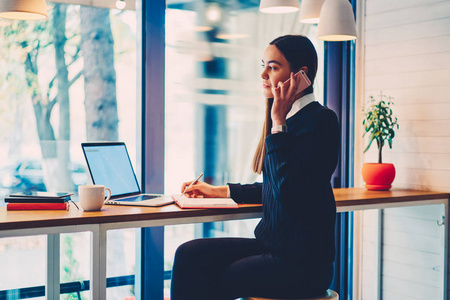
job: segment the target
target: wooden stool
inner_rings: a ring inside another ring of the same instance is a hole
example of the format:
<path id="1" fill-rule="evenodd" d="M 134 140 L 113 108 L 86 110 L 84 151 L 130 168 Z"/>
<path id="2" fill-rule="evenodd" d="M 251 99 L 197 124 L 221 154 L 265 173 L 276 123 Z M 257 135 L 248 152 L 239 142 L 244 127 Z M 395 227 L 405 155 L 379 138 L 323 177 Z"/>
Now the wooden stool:
<path id="1" fill-rule="evenodd" d="M 339 295 L 334 291 L 330 289 L 328 290 L 327 290 L 326 294 L 318 297 L 310 298 L 294 299 L 290 299 L 293 300 L 339 300 Z M 244 298 L 244 300 L 282 300 L 280 299 L 265 298 L 251 297 L 246 297 L 248 298 Z"/>

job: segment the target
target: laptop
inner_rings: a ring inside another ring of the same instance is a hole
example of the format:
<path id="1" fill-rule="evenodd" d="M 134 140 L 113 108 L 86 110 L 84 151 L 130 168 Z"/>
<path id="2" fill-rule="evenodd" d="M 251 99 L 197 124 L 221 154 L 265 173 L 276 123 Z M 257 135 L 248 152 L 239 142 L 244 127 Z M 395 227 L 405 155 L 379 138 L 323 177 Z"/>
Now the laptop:
<path id="1" fill-rule="evenodd" d="M 146 206 L 160 206 L 174 203 L 173 197 L 160 194 L 142 194 L 135 174 L 124 142 L 98 142 L 94 143 L 83 143 L 81 144 L 93 184 L 103 185 L 111 189 L 111 198 L 104 204 L 115 205 Z"/>

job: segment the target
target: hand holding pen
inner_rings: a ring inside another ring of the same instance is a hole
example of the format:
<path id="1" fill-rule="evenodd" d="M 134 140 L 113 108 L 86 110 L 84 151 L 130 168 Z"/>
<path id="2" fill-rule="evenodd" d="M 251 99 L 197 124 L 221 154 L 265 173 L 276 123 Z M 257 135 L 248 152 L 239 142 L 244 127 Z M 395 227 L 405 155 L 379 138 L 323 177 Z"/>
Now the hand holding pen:
<path id="1" fill-rule="evenodd" d="M 195 184 L 199 181 L 204 174 L 205 173 L 201 173 L 198 177 L 187 186 L 185 185 L 188 183 L 184 183 L 182 189 L 183 191 L 181 195 L 182 196 Z"/>
<path id="2" fill-rule="evenodd" d="M 187 182 L 183 183 L 181 190 L 182 194 L 187 197 L 196 198 L 204 197 L 205 198 L 226 198 L 227 194 L 227 186 L 214 186 L 198 180 L 204 175 L 200 174 L 195 180 L 191 182 Z"/>

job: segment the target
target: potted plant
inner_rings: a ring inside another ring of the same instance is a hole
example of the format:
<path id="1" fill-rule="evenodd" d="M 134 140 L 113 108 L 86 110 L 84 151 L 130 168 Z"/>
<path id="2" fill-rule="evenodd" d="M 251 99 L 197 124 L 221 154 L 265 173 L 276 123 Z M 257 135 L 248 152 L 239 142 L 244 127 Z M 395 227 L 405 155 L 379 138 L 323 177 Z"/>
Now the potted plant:
<path id="1" fill-rule="evenodd" d="M 385 95 L 381 92 L 378 99 L 370 95 L 370 101 L 369 105 L 364 112 L 364 118 L 363 123 L 365 130 L 364 136 L 369 135 L 369 142 L 363 153 L 368 151 L 375 140 L 378 148 L 378 163 L 366 163 L 363 165 L 362 174 L 368 190 L 389 190 L 395 177 L 395 168 L 392 163 L 382 163 L 382 150 L 386 141 L 392 150 L 392 141 L 395 136 L 395 131 L 393 130 L 399 128 L 396 117 L 394 117 L 391 107 L 393 104 L 393 98 Z"/>

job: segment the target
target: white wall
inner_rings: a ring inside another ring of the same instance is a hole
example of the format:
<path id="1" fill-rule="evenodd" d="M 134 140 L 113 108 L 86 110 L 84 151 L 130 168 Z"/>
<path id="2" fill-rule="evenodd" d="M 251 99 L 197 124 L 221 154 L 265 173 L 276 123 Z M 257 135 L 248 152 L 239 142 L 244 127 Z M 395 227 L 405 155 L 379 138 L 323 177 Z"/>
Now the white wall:
<path id="1" fill-rule="evenodd" d="M 382 91 L 395 98 L 395 112 L 399 120 L 400 127 L 392 150 L 385 149 L 384 154 L 386 162 L 394 162 L 397 170 L 397 176 L 394 183 L 395 187 L 403 187 L 450 191 L 450 1 L 426 0 L 366 0 L 365 37 L 365 99 Z M 364 157 L 367 162 L 374 161 L 375 150 Z"/>
<path id="2" fill-rule="evenodd" d="M 392 150 L 383 149 L 383 162 L 393 162 L 397 171 L 394 188 L 408 188 L 450 191 L 450 1 L 436 0 L 364 0 L 359 4 L 363 9 L 358 17 L 363 17 L 359 43 L 357 95 L 359 108 L 372 95 L 378 95 L 380 91 L 395 98 L 394 112 L 397 116 L 400 127 L 394 140 Z M 384 210 L 379 228 L 377 212 L 366 212 L 361 217 L 362 229 L 361 268 L 362 288 L 358 295 L 363 299 L 377 299 L 376 282 L 378 252 L 381 257 L 381 299 L 442 299 L 442 280 L 439 276 L 443 260 L 442 253 L 443 227 L 436 224 L 443 214 L 443 206 L 420 207 Z M 376 147 L 373 148 L 356 162 L 357 186 L 363 184 L 359 177 L 361 162 L 376 162 Z M 367 141 L 360 138 L 356 144 L 357 154 Z M 378 249 L 376 244 L 380 235 L 383 246 Z M 356 130 L 357 136 L 362 133 L 361 127 Z"/>

